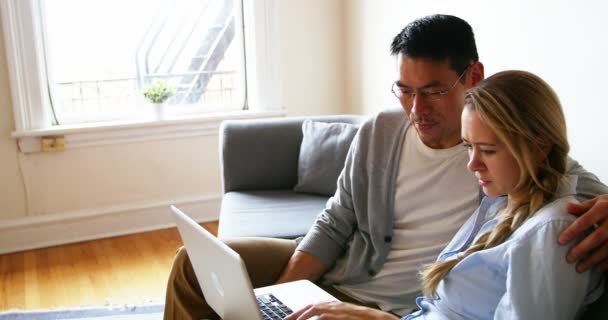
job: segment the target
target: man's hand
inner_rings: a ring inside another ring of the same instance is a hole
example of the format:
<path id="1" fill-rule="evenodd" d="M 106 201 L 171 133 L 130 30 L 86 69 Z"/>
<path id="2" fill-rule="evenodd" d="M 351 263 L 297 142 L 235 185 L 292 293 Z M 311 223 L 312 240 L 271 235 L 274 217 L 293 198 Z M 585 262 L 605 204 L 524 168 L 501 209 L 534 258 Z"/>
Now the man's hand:
<path id="1" fill-rule="evenodd" d="M 577 245 L 570 250 L 567 256 L 567 261 L 571 263 L 577 261 L 576 271 L 583 272 L 595 266 L 598 271 L 602 272 L 608 270 L 608 194 L 605 194 L 580 204 L 568 203 L 568 211 L 572 214 L 579 216 L 567 229 L 562 232 L 559 238 L 559 243 L 563 245 L 575 239 L 591 228 L 596 228 L 592 232 Z"/>
<path id="2" fill-rule="evenodd" d="M 308 319 L 314 316 L 322 316 L 319 318 L 330 320 L 348 319 L 361 320 L 371 319 L 384 320 L 394 320 L 398 318 L 388 313 L 378 310 L 366 307 L 358 306 L 351 304 L 333 301 L 334 302 L 326 302 L 308 306 L 285 318 L 285 320 L 303 320 Z"/>

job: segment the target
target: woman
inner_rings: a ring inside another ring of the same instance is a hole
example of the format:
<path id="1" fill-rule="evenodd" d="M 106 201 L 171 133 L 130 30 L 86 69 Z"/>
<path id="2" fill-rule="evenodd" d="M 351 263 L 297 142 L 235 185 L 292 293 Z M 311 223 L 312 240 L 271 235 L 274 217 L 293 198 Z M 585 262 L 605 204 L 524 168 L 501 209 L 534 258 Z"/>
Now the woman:
<path id="1" fill-rule="evenodd" d="M 558 245 L 558 235 L 576 218 L 567 214 L 566 203 L 574 201 L 576 177 L 565 176 L 568 146 L 564 116 L 557 96 L 543 80 L 531 73 L 520 71 L 505 71 L 488 78 L 466 94 L 462 122 L 463 143 L 469 152 L 468 170 L 474 173 L 486 195 L 478 209 L 459 231 L 433 264 L 425 267 L 421 272 L 424 297 L 416 299 L 420 310 L 404 318 L 413 319 L 575 319 L 582 314 L 586 305 L 596 300 L 603 292 L 602 275 L 594 271 L 579 273 L 563 259 L 569 247 Z M 310 315 L 323 314 L 329 319 L 341 319 L 340 315 L 355 318 L 396 319 L 392 315 L 376 310 L 334 303 L 314 306 L 288 319 L 305 319 Z"/>

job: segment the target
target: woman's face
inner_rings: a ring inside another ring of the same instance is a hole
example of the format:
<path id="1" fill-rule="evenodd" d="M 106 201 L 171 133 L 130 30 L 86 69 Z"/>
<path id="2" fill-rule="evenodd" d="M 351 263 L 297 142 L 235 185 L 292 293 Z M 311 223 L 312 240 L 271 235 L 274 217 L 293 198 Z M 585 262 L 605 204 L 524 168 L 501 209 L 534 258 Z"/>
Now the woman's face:
<path id="1" fill-rule="evenodd" d="M 461 130 L 464 146 L 467 147 L 470 159 L 467 166 L 468 170 L 475 174 L 485 194 L 492 197 L 495 197 L 504 195 L 515 196 L 516 192 L 515 188 L 519 179 L 520 170 L 515 158 L 512 155 L 507 148 L 498 138 L 491 129 L 484 124 L 480 119 L 477 112 L 465 106 L 461 118 Z"/>

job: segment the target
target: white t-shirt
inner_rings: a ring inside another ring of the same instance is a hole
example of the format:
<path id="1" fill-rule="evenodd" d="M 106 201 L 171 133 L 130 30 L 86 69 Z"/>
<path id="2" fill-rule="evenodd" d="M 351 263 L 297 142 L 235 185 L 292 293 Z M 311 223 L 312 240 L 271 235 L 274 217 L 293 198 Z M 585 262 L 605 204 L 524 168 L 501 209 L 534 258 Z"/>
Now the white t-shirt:
<path id="1" fill-rule="evenodd" d="M 356 285 L 336 285 L 337 289 L 354 298 L 366 302 L 376 303 L 381 309 L 399 314 L 408 314 L 415 305 L 415 298 L 420 292 L 418 273 L 421 265 L 435 261 L 438 255 L 468 218 L 472 215 L 479 204 L 479 186 L 474 175 L 467 171 L 468 154 L 462 144 L 446 149 L 433 149 L 426 146 L 420 139 L 415 129 L 411 126 L 407 131 L 400 159 L 395 191 L 394 223 L 394 231 L 391 250 L 383 267 L 371 281 Z"/>

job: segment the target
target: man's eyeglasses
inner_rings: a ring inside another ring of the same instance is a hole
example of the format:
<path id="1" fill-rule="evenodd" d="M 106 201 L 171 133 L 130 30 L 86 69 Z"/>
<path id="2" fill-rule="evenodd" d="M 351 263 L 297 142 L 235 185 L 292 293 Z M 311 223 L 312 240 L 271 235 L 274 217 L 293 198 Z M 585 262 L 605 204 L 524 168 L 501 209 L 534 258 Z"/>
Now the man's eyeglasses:
<path id="1" fill-rule="evenodd" d="M 422 99 L 428 102 L 438 101 L 442 99 L 442 97 L 449 93 L 456 85 L 466 73 L 469 68 L 467 67 L 461 74 L 451 87 L 445 90 L 417 90 L 420 92 L 416 93 L 414 89 L 408 88 L 403 88 L 399 86 L 396 81 L 393 84 L 391 90 L 394 95 L 405 104 L 408 105 L 412 104 L 414 99 L 416 95 L 420 95 Z"/>

